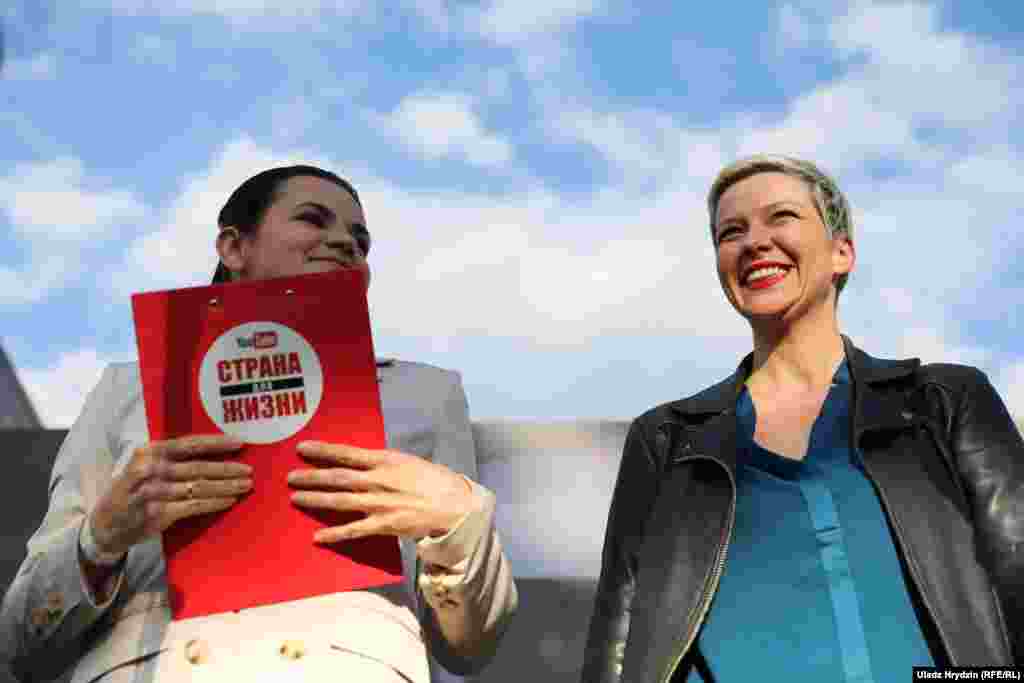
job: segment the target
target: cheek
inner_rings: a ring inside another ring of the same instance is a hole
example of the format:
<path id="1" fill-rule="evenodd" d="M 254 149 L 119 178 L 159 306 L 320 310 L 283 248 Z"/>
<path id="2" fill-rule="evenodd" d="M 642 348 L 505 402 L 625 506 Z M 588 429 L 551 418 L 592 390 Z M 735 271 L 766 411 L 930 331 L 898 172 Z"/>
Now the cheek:
<path id="1" fill-rule="evenodd" d="M 280 263 L 287 263 L 289 267 L 299 267 L 306 263 L 308 257 L 312 254 L 320 242 L 303 235 L 293 235 L 285 239 L 280 240 L 276 246 L 277 250 L 277 256 L 273 257 Z"/>
<path id="2" fill-rule="evenodd" d="M 289 246 L 296 251 L 305 253 L 314 250 L 323 243 L 324 239 L 320 232 L 311 230 L 292 235 L 289 241 Z"/>
<path id="3" fill-rule="evenodd" d="M 822 243 L 806 244 L 804 249 L 814 254 L 813 261 L 817 264 L 817 268 L 822 271 L 822 276 L 830 275 L 835 263 L 834 255 L 831 243 Z"/>
<path id="4" fill-rule="evenodd" d="M 720 249 L 716 249 L 716 270 L 718 278 L 723 287 L 726 286 L 732 274 L 736 260 L 735 254 L 730 253 L 728 246 Z"/>
<path id="5" fill-rule="evenodd" d="M 292 274 L 299 271 L 304 267 L 310 249 L 305 241 L 282 239 L 272 245 L 266 245 L 271 248 L 266 251 L 265 256 L 268 265 L 279 274 Z"/>
<path id="6" fill-rule="evenodd" d="M 717 269 L 717 277 L 720 284 L 723 289 L 728 290 L 729 286 L 729 282 L 727 273 L 719 266 Z"/>

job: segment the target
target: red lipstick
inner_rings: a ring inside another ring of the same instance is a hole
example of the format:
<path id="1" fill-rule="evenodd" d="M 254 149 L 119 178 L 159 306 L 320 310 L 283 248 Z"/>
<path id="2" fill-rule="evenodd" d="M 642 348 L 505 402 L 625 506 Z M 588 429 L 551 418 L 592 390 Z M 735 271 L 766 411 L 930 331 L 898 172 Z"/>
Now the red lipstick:
<path id="1" fill-rule="evenodd" d="M 759 279 L 752 283 L 745 285 L 751 289 L 763 289 L 768 288 L 776 284 L 785 278 L 789 271 L 785 271 L 765 278 Z"/>
<path id="2" fill-rule="evenodd" d="M 763 289 L 771 287 L 781 281 L 788 273 L 791 267 L 789 264 L 765 260 L 761 260 L 751 264 L 743 271 L 741 282 L 744 286 L 754 289 Z M 749 282 L 749 278 L 750 274 L 759 269 L 772 267 L 779 268 L 783 271 L 764 278 L 761 278 L 753 282 Z"/>

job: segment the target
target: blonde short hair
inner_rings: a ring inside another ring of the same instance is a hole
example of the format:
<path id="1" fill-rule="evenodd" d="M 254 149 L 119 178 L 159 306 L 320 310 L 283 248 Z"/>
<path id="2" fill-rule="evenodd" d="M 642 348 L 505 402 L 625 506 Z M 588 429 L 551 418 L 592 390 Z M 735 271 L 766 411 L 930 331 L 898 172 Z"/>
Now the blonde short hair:
<path id="1" fill-rule="evenodd" d="M 757 174 L 767 172 L 781 173 L 803 180 L 807 185 L 814 203 L 830 237 L 842 236 L 853 240 L 853 226 L 849 204 L 835 181 L 828 175 L 811 162 L 786 156 L 761 154 L 741 159 L 725 167 L 718 175 L 712 185 L 708 197 L 708 208 L 710 217 L 711 235 L 713 240 L 718 206 L 721 197 L 728 188 L 740 181 Z M 836 281 L 837 297 L 848 281 L 848 274 L 843 274 Z"/>

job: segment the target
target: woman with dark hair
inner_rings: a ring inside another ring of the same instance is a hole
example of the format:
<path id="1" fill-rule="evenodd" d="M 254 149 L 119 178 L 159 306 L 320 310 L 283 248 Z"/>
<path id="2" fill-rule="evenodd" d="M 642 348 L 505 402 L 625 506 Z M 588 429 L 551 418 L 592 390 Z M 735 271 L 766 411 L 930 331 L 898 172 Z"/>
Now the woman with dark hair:
<path id="1" fill-rule="evenodd" d="M 427 683 L 432 659 L 434 680 L 447 678 L 437 664 L 458 675 L 476 671 L 489 660 L 517 605 L 517 592 L 494 525 L 495 496 L 475 481 L 476 461 L 465 396 L 457 373 L 421 364 L 378 360 L 378 377 L 388 450 L 366 451 L 339 444 L 303 443 L 298 451 L 312 466 L 289 474 L 294 504 L 311 510 L 364 511 L 360 520 L 318 531 L 311 543 L 327 543 L 370 535 L 399 536 L 407 584 L 330 595 L 171 622 L 160 533 L 180 519 L 227 510 L 252 488 L 251 469 L 229 457 L 244 445 L 227 435 L 196 435 L 156 442 L 148 439 L 137 363 L 108 366 L 59 451 L 51 478 L 49 511 L 28 545 L 27 557 L 3 601 L 2 626 L 14 673 L 25 681 L 68 675 L 72 683 L 201 680 L 338 680 Z M 219 216 L 217 281 L 262 279 L 343 269 L 361 270 L 368 286 L 370 237 L 355 188 L 334 174 L 308 165 L 268 169 L 246 181 L 231 196 Z"/>
<path id="2" fill-rule="evenodd" d="M 586 683 L 784 681 L 882 683 L 908 681 L 914 666 L 985 666 L 1024 662 L 1024 441 L 985 375 L 973 367 L 871 358 L 840 333 L 836 300 L 856 262 L 849 205 L 834 181 L 809 162 L 778 156 L 755 156 L 722 169 L 708 197 L 719 280 L 728 301 L 750 324 L 754 347 L 731 376 L 696 395 L 652 409 L 634 421 L 627 437 L 607 525 L 600 578 L 586 649 L 582 680 Z"/>
<path id="3" fill-rule="evenodd" d="M 287 182 L 293 178 L 317 178 L 328 183 L 333 183 L 346 192 L 361 212 L 362 208 L 361 200 L 352 184 L 330 171 L 307 165 L 294 165 L 268 169 L 248 179 L 233 192 L 219 213 L 218 222 L 222 237 L 241 235 L 252 236 L 262 221 L 268 209 L 280 195 Z M 356 245 L 360 248 L 364 259 L 368 256 L 370 245 L 370 235 L 364 223 L 353 221 L 348 228 Z M 238 277 L 220 260 L 213 276 L 213 283 L 227 282 Z M 312 219 L 314 224 L 318 219 Z"/>

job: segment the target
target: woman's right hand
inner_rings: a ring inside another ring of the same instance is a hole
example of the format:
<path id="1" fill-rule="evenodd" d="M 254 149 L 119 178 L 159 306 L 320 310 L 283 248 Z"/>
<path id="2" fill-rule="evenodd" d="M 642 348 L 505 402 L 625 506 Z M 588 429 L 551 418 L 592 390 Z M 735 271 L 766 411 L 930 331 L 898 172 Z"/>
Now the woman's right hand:
<path id="1" fill-rule="evenodd" d="M 114 478 L 106 493 L 99 500 L 90 515 L 93 539 L 104 554 L 120 554 L 149 537 L 162 532 L 177 520 L 227 509 L 252 489 L 251 466 L 242 463 L 223 461 L 223 456 L 237 452 L 245 443 L 225 435 L 193 435 L 162 441 L 154 441 L 135 449 L 131 460 L 120 475 Z"/>

